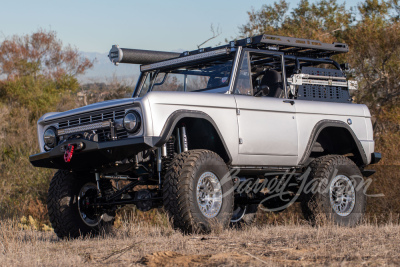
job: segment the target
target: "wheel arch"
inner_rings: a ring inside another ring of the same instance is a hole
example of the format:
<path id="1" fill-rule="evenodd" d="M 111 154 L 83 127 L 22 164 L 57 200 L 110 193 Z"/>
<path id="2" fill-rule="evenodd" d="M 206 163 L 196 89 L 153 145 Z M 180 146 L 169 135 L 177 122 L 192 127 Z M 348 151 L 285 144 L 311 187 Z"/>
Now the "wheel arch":
<path id="1" fill-rule="evenodd" d="M 349 125 L 341 121 L 331 120 L 322 120 L 315 125 L 313 129 L 305 150 L 301 159 L 298 165 L 306 165 L 312 157 L 312 153 L 320 153 L 319 156 L 329 154 L 337 154 L 341 155 L 352 154 L 351 159 L 359 166 L 363 166 L 368 165 L 367 157 L 361 143 Z"/>
<path id="2" fill-rule="evenodd" d="M 186 125 L 188 138 L 189 149 L 207 149 L 216 153 L 229 165 L 232 161 L 232 157 L 221 133 L 219 130 L 217 125 L 213 119 L 207 114 L 201 111 L 185 110 L 177 110 L 170 115 L 166 121 L 160 135 L 160 138 L 155 145 L 157 147 L 161 146 L 169 139 L 173 132 L 181 123 Z M 208 133 L 202 136 L 201 133 Z"/>

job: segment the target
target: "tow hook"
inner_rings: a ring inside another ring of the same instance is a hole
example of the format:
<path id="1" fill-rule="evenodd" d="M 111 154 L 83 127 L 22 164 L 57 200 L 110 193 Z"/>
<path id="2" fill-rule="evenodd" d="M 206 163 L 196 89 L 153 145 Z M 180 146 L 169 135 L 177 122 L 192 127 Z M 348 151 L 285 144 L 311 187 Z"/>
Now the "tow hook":
<path id="1" fill-rule="evenodd" d="M 81 142 L 77 142 L 79 143 L 73 143 L 65 145 L 63 145 L 60 147 L 60 151 L 63 152 L 65 152 L 67 150 L 68 146 L 72 145 L 74 146 L 74 150 L 77 151 L 82 150 L 84 148 L 84 144 Z"/>
<path id="2" fill-rule="evenodd" d="M 66 163 L 70 162 L 73 155 L 75 149 L 75 145 L 73 144 L 68 144 L 68 145 L 65 150 L 64 155 L 64 160 Z"/>

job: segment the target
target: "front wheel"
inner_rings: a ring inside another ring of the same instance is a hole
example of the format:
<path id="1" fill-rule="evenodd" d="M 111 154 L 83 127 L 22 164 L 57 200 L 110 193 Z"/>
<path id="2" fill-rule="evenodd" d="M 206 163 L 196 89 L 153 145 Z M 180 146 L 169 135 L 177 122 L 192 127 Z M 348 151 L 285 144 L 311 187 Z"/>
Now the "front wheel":
<path id="1" fill-rule="evenodd" d="M 90 174 L 84 175 L 79 175 L 75 173 L 67 171 L 59 170 L 54 176 L 50 184 L 47 203 L 50 221 L 55 232 L 59 238 L 75 238 L 80 236 L 93 235 L 98 235 L 102 230 L 106 231 L 111 228 L 113 217 L 99 211 L 95 209 L 90 205 L 97 196 L 97 185 L 96 187 L 94 176 Z"/>
<path id="2" fill-rule="evenodd" d="M 181 230 L 186 233 L 199 232 L 207 232 L 211 230 L 219 224 L 227 227 L 232 216 L 233 206 L 233 183 L 227 167 L 223 160 L 214 152 L 206 150 L 193 150 L 184 152 L 175 157 L 166 174 L 163 186 L 163 194 L 164 206 L 172 221 L 174 227 Z"/>
<path id="3" fill-rule="evenodd" d="M 335 155 L 328 155 L 315 159 L 310 165 L 311 171 L 306 188 L 312 192 L 308 192 L 304 200 L 301 204 L 304 216 L 314 224 L 318 221 L 319 215 L 323 215 L 322 219 L 330 221 L 337 225 L 348 226 L 355 226 L 361 221 L 365 213 L 366 203 L 366 196 L 364 190 L 364 184 L 361 172 L 354 162 L 345 156 Z"/>

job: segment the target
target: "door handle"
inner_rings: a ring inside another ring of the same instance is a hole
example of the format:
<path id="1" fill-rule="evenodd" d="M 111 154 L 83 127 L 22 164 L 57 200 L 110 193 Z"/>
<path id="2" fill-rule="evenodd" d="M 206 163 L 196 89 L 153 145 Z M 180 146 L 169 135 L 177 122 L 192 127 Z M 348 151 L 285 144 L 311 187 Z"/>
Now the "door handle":
<path id="1" fill-rule="evenodd" d="M 284 103 L 291 103 L 289 104 L 294 105 L 295 103 L 295 101 L 291 100 L 283 100 Z"/>

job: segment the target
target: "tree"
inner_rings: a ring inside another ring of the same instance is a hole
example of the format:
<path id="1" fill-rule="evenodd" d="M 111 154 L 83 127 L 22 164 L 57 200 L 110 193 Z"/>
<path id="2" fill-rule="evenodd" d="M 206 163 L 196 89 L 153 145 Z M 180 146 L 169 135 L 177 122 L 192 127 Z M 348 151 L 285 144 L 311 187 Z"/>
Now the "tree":
<path id="1" fill-rule="evenodd" d="M 57 37 L 55 31 L 46 31 L 41 29 L 30 35 L 18 36 L 16 35 L 3 41 L 0 45 L 0 74 L 5 74 L 8 79 L 0 81 L 0 100 L 6 103 L 27 108 L 30 113 L 30 120 L 34 121 L 44 113 L 55 110 L 59 103 L 73 94 L 80 88 L 76 76 L 83 73 L 93 65 L 91 61 L 81 56 L 76 48 L 73 48 L 69 45 L 64 47 L 61 41 Z"/>
<path id="2" fill-rule="evenodd" d="M 316 39 L 326 42 L 331 42 L 340 38 L 340 32 L 347 27 L 353 22 L 354 18 L 353 14 L 342 5 L 337 4 L 336 0 L 324 0 L 311 4 L 306 0 L 301 0 L 298 5 L 289 12 L 289 3 L 284 0 L 281 0 L 271 5 L 263 5 L 261 9 L 257 11 L 252 10 L 248 12 L 249 18 L 249 22 L 239 28 L 242 37 L 260 34 L 272 34 L 303 38 Z"/>
<path id="3" fill-rule="evenodd" d="M 275 1 L 273 5 L 263 5 L 260 10 L 256 11 L 252 8 L 252 10 L 248 12 L 249 19 L 248 23 L 239 27 L 241 37 L 245 37 L 250 36 L 267 33 L 270 34 L 279 34 L 282 29 L 282 25 L 286 19 L 289 8 L 289 4 L 284 0 L 280 0 L 277 4 Z"/>
<path id="4" fill-rule="evenodd" d="M 397 4 L 387 1 L 367 0 L 358 6 L 359 16 L 360 18 L 354 26 L 348 28 L 344 36 L 344 41 L 350 45 L 350 52 L 348 55 L 348 60 L 351 64 L 355 78 L 359 81 L 359 89 L 355 94 L 357 101 L 368 105 L 372 112 L 377 118 L 374 127 L 378 132 L 385 121 L 380 119 L 380 114 L 383 108 L 391 108 L 398 104 L 400 99 L 400 23 L 393 7 Z"/>
<path id="5" fill-rule="evenodd" d="M 76 48 L 72 48 L 70 45 L 63 47 L 62 41 L 57 39 L 56 32 L 39 29 L 38 31 L 30 35 L 19 36 L 15 35 L 3 41 L 0 46 L 0 69 L 2 73 L 7 75 L 7 79 L 12 79 L 24 76 L 30 76 L 44 75 L 55 79 L 60 79 L 63 75 L 75 76 L 83 73 L 93 66 L 93 62 L 81 56 Z"/>

